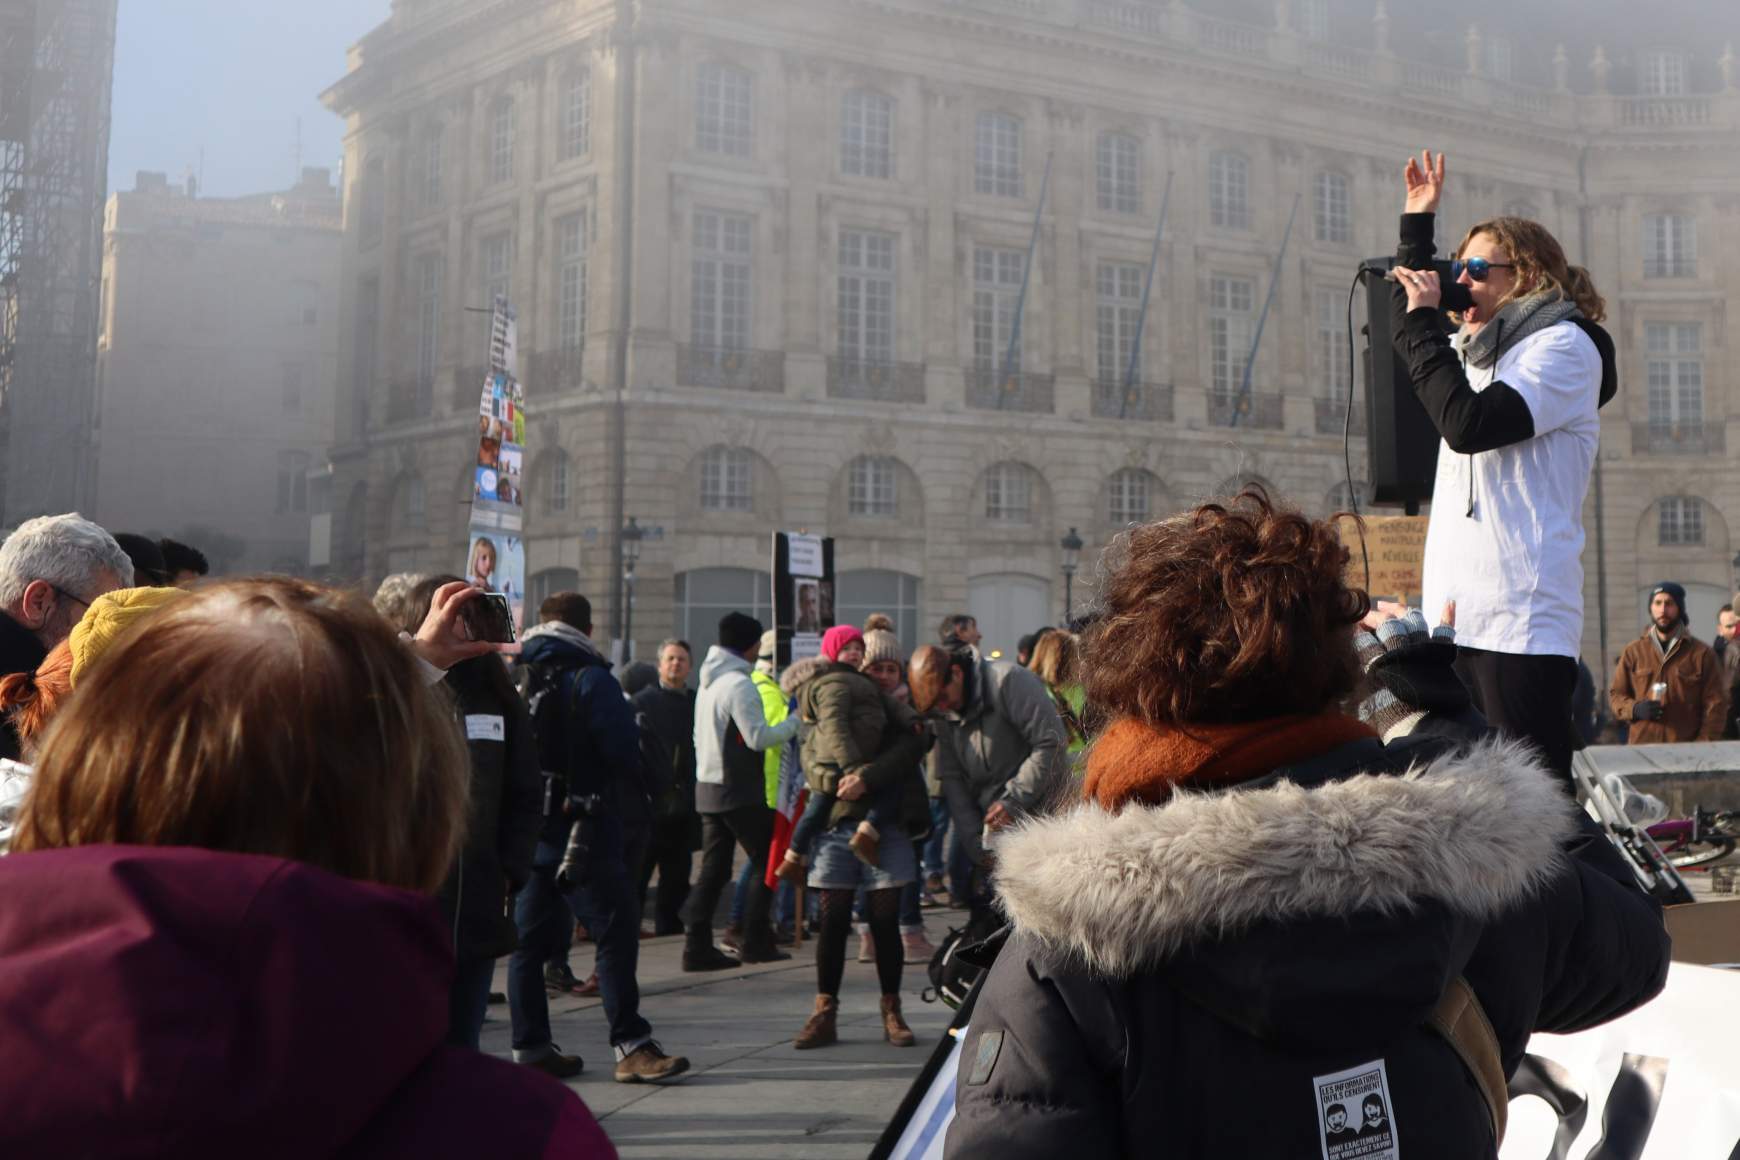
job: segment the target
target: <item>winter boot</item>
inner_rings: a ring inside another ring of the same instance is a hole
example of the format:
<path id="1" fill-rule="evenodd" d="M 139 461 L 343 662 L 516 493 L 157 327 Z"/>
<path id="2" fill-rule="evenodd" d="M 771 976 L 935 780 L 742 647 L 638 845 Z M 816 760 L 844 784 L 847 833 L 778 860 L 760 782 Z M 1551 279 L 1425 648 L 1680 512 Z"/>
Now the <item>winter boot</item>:
<path id="1" fill-rule="evenodd" d="M 837 997 L 823 994 L 816 997 L 815 1011 L 794 1039 L 794 1049 L 809 1049 L 837 1043 L 836 1021 L 838 1010 Z"/>
<path id="2" fill-rule="evenodd" d="M 868 821 L 861 822 L 849 841 L 849 847 L 860 860 L 873 867 L 879 866 L 879 831 Z"/>
<path id="3" fill-rule="evenodd" d="M 921 928 L 906 931 L 902 933 L 903 950 L 903 963 L 907 965 L 929 963 L 935 954 L 936 948 L 928 941 L 925 931 Z"/>
<path id="4" fill-rule="evenodd" d="M 902 1017 L 900 996 L 892 994 L 886 994 L 881 997 L 881 1010 L 886 1040 L 892 1045 L 899 1047 L 908 1047 L 915 1044 L 915 1036 Z"/>

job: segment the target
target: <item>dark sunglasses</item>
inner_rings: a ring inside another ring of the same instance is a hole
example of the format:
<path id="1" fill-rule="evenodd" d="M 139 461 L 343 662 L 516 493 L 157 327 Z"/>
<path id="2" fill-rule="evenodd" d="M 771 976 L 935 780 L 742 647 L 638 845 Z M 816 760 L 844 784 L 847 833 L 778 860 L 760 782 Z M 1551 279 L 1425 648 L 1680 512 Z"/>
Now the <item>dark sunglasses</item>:
<path id="1" fill-rule="evenodd" d="M 1473 282 L 1482 283 L 1488 279 L 1491 269 L 1514 269 L 1514 263 L 1491 263 L 1486 258 L 1475 257 L 1470 259 L 1452 261 L 1450 265 L 1452 280 L 1457 280 L 1465 270 Z"/>

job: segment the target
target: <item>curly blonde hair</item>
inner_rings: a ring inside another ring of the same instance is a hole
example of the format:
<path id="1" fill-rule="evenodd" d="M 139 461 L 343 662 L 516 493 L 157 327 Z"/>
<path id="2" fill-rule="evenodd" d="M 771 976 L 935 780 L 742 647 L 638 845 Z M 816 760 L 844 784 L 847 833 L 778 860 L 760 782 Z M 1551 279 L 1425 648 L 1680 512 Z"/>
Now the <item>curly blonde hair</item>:
<path id="1" fill-rule="evenodd" d="M 1515 287 L 1501 304 L 1545 290 L 1555 290 L 1566 299 L 1574 302 L 1584 317 L 1593 322 L 1604 321 L 1606 305 L 1585 268 L 1571 264 L 1558 240 L 1540 223 L 1520 217 L 1500 216 L 1480 222 L 1470 228 L 1454 253 L 1459 260 L 1473 239 L 1483 234 L 1489 235 L 1508 252 L 1514 265 Z"/>

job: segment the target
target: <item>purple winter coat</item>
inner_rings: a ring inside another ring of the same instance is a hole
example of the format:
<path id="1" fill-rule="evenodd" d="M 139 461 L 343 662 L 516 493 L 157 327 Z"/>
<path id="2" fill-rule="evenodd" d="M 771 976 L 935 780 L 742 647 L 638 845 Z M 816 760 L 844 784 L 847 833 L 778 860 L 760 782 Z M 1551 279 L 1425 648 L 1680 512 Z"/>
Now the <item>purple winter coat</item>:
<path id="1" fill-rule="evenodd" d="M 0 1156 L 115 1157 L 230 1155 L 256 1157 L 614 1157 L 616 1152 L 578 1095 L 548 1076 L 488 1056 L 444 1046 L 453 955 L 433 902 L 410 892 L 348 880 L 298 862 L 188 848 L 94 846 L 0 857 Z"/>

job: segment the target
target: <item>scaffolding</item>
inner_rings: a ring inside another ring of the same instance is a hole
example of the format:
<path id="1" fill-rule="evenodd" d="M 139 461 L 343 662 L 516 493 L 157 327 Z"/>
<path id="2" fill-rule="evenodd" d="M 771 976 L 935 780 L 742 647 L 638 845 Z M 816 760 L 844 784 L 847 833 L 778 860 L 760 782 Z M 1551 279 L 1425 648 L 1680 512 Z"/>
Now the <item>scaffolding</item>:
<path id="1" fill-rule="evenodd" d="M 0 517 L 8 527 L 36 514 L 90 508 L 94 499 L 100 285 L 117 0 L 0 0 L 0 443 L 5 465 L 0 474 Z"/>

